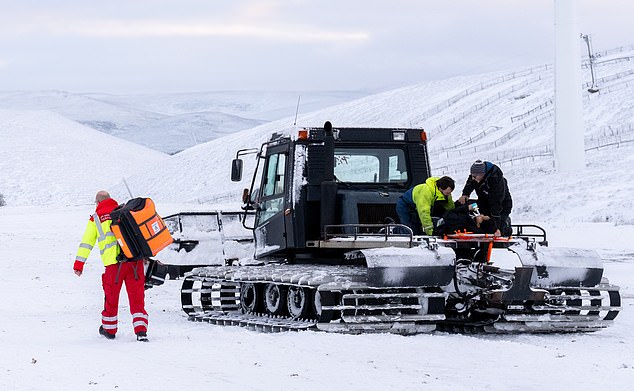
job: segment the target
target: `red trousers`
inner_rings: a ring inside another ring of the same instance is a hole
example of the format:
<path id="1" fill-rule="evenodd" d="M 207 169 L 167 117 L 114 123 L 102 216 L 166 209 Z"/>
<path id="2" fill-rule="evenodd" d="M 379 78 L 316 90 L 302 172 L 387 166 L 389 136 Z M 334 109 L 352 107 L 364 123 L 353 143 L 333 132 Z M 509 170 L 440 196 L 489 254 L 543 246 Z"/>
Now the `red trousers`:
<path id="1" fill-rule="evenodd" d="M 104 274 L 102 276 L 102 282 L 105 296 L 104 305 L 104 309 L 102 312 L 102 325 L 105 331 L 111 334 L 116 334 L 118 323 L 118 306 L 121 287 L 125 283 L 132 319 L 135 334 L 139 332 L 147 332 L 148 320 L 148 316 L 144 306 L 144 265 L 142 260 L 123 262 L 117 264 L 106 266 Z"/>

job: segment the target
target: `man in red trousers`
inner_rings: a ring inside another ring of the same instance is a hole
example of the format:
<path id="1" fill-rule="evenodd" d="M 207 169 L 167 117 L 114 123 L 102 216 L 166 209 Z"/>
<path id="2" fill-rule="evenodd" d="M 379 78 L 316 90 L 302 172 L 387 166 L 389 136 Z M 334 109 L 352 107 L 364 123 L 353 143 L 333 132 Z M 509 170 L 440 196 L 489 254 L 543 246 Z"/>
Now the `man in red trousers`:
<path id="1" fill-rule="evenodd" d="M 117 331 L 118 323 L 118 305 L 120 292 L 124 281 L 126 286 L 133 322 L 134 331 L 138 341 L 147 342 L 148 315 L 144 307 L 144 267 L 142 259 L 130 261 L 117 261 L 120 250 L 117 240 L 111 230 L 111 222 L 110 214 L 119 204 L 105 191 L 99 191 L 95 197 L 96 210 L 89 220 L 80 244 L 73 267 L 74 273 L 78 276 L 82 275 L 84 265 L 92 249 L 97 241 L 102 261 L 105 267 L 105 271 L 102 277 L 103 290 L 105 295 L 104 308 L 102 312 L 102 324 L 99 329 L 99 333 L 108 339 L 114 339 Z"/>

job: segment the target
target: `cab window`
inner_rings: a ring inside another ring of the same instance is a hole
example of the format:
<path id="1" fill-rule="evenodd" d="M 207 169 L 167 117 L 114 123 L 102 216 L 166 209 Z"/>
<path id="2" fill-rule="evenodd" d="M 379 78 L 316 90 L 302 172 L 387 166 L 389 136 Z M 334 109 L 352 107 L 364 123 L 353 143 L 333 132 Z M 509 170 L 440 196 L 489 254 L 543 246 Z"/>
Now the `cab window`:
<path id="1" fill-rule="evenodd" d="M 281 153 L 269 156 L 267 160 L 265 176 L 265 180 L 258 216 L 258 225 L 263 223 L 282 210 L 283 206 L 283 201 L 285 182 L 286 155 Z"/>
<path id="2" fill-rule="evenodd" d="M 335 151 L 335 167 L 334 172 L 337 180 L 349 183 L 406 183 L 408 179 L 404 150 L 392 148 L 380 149 L 374 148 L 370 149 L 366 148 L 337 148 Z"/>

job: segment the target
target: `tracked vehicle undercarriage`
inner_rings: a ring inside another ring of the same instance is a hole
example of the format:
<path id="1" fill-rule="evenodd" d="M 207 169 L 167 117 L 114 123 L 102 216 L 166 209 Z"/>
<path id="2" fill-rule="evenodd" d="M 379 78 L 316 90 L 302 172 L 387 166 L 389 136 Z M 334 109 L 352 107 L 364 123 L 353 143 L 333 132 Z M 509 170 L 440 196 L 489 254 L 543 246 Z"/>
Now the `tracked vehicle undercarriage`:
<path id="1" fill-rule="evenodd" d="M 438 290 L 417 288 L 384 288 L 370 287 L 364 281 L 364 270 L 360 267 L 350 267 L 337 270 L 333 279 L 329 277 L 333 271 L 320 270 L 304 265 L 277 266 L 273 269 L 262 268 L 258 271 L 228 271 L 218 268 L 199 270 L 187 277 L 182 289 L 183 307 L 192 320 L 205 321 L 216 324 L 245 326 L 256 330 L 277 331 L 311 329 L 356 333 L 363 332 L 394 332 L 409 334 L 432 331 L 435 327 L 433 323 L 443 318 L 443 306 L 445 294 Z M 200 293 L 200 306 L 191 306 L 191 293 Z M 280 271 L 286 276 L 279 279 Z"/>

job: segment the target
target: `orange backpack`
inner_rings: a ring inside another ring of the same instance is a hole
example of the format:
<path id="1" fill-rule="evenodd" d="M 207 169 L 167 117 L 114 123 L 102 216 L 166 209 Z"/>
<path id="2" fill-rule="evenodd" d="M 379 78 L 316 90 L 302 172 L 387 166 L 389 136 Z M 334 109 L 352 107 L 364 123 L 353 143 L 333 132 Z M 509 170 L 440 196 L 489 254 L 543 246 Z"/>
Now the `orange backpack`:
<path id="1" fill-rule="evenodd" d="M 148 258 L 156 255 L 160 251 L 172 243 L 173 239 L 170 233 L 162 219 L 156 212 L 154 202 L 149 198 L 134 198 L 114 209 L 110 214 L 112 220 L 111 229 L 117 239 L 122 251 L 123 256 L 128 260 L 135 260 L 141 258 Z"/>

